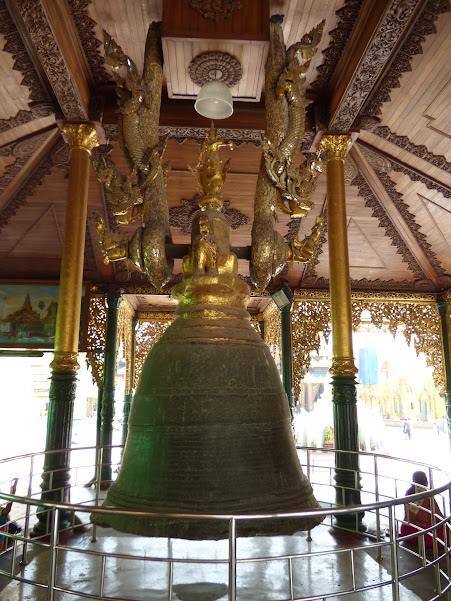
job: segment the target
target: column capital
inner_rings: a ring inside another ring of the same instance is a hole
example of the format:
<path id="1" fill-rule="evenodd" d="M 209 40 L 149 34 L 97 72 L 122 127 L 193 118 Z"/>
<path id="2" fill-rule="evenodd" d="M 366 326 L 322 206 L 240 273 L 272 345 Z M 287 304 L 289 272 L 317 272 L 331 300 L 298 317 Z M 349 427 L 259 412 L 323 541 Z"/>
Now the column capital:
<path id="1" fill-rule="evenodd" d="M 355 365 L 354 358 L 352 357 L 332 357 L 332 365 L 329 371 L 332 375 L 343 376 L 354 376 L 359 372 Z"/>
<path id="2" fill-rule="evenodd" d="M 97 135 L 97 131 L 94 125 L 87 123 L 66 123 L 62 126 L 62 130 L 70 147 L 70 150 L 79 149 L 84 150 L 91 154 L 92 149 L 100 145 L 100 143 Z"/>
<path id="3" fill-rule="evenodd" d="M 328 152 L 329 153 L 328 160 L 339 160 L 343 161 L 349 148 L 352 143 L 352 139 L 351 135 L 345 134 L 326 134 L 321 139 L 318 148 Z"/>
<path id="4" fill-rule="evenodd" d="M 78 358 L 78 352 L 55 351 L 53 360 L 50 365 L 53 371 L 60 372 L 75 372 L 79 369 Z"/>

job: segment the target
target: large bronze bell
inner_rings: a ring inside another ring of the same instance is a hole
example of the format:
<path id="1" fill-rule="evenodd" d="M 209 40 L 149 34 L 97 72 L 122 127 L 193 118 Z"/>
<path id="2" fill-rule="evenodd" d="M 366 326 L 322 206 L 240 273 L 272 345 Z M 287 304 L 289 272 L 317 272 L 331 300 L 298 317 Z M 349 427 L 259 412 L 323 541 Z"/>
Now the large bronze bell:
<path id="1" fill-rule="evenodd" d="M 131 408 L 128 436 L 119 474 L 109 491 L 104 504 L 108 506 L 165 512 L 237 514 L 294 512 L 310 508 L 319 508 L 300 466 L 292 436 L 289 407 L 275 363 L 267 346 L 252 326 L 246 309 L 249 293 L 248 285 L 237 277 L 237 258 L 230 251 L 230 225 L 221 212 L 222 199 L 219 193 L 225 174 L 216 152 L 220 144 L 213 129 L 203 146 L 197 168 L 199 181 L 204 193 L 199 202 L 201 209 L 193 224 L 191 252 L 184 260 L 184 278 L 172 291 L 179 302 L 174 321 L 151 350 L 145 362 Z M 93 521 L 119 530 L 143 535 L 200 539 L 223 538 L 228 532 L 228 521 L 184 519 L 179 520 L 95 515 Z M 284 534 L 316 526 L 320 520 L 316 518 L 246 521 L 238 525 L 237 534 L 243 536 Z"/>

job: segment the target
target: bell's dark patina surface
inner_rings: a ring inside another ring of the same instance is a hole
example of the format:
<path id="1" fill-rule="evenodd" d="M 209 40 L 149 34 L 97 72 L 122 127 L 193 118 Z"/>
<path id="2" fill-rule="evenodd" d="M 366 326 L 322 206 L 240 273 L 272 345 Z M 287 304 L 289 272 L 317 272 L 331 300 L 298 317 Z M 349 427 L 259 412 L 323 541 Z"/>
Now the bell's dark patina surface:
<path id="1" fill-rule="evenodd" d="M 199 202 L 200 210 L 193 222 L 190 253 L 183 261 L 184 280 L 172 290 L 178 304 L 174 321 L 151 350 L 145 362 L 129 416 L 129 432 L 118 478 L 111 486 L 104 504 L 113 507 L 166 512 L 224 514 L 280 513 L 319 508 L 309 483 L 301 470 L 292 435 L 289 406 L 276 365 L 267 346 L 250 324 L 247 309 L 250 288 L 237 275 L 237 258 L 230 250 L 230 225 L 220 210 L 222 206 L 221 187 L 226 175 L 227 165 L 223 167 L 216 152 L 224 143 L 216 137 L 213 126 L 201 148 L 199 162 L 191 171 L 195 174 L 201 194 Z M 96 515 L 92 521 L 123 531 L 149 536 L 161 536 L 194 539 L 222 538 L 228 534 L 228 520 L 169 519 L 152 517 Z M 238 524 L 237 535 L 280 534 L 311 528 L 319 523 L 318 518 L 249 520 Z"/>

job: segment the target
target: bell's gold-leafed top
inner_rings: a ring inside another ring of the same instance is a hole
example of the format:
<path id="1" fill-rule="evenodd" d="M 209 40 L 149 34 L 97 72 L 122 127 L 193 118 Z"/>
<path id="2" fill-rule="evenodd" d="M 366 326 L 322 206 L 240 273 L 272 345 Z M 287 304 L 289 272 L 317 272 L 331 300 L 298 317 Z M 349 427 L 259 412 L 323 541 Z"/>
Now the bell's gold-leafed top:
<path id="1" fill-rule="evenodd" d="M 223 166 L 217 152 L 219 148 L 225 146 L 233 148 L 232 144 L 217 138 L 217 131 L 212 123 L 211 128 L 200 148 L 199 159 L 195 167 L 188 167 L 195 177 L 200 195 L 199 204 L 201 210 L 192 222 L 190 254 L 183 258 L 183 281 L 172 289 L 172 293 L 179 303 L 175 316 L 187 318 L 224 319 L 250 319 L 246 308 L 249 296 L 249 286 L 238 277 L 238 265 L 236 255 L 231 252 L 231 230 L 229 222 L 221 211 L 223 204 L 221 191 L 230 161 Z"/>

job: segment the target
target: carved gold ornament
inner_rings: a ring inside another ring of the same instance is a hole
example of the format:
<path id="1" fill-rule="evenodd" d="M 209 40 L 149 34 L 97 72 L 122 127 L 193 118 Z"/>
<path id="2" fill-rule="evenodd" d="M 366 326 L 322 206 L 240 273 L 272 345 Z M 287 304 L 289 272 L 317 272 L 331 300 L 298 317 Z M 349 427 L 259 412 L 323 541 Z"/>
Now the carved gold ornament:
<path id="1" fill-rule="evenodd" d="M 126 369 L 125 384 L 125 394 L 129 393 L 131 389 L 131 364 L 133 340 L 133 331 L 132 322 L 135 312 L 127 298 L 123 297 L 118 310 L 117 342 L 116 351 L 116 366 L 118 361 L 119 346 L 122 342 L 123 349 L 123 353 L 125 360 Z"/>
<path id="2" fill-rule="evenodd" d="M 294 162 L 304 137 L 306 109 L 310 101 L 306 99 L 306 73 L 320 41 L 324 22 L 304 36 L 301 41 L 285 49 L 280 15 L 273 15 L 270 25 L 270 49 L 265 68 L 265 92 L 266 130 L 262 145 L 263 151 L 255 198 L 250 269 L 251 280 L 258 289 L 264 289 L 272 277 L 278 274 L 289 261 L 308 262 L 312 259 L 311 253 L 313 238 L 320 236 L 313 230 L 304 245 L 308 252 L 304 252 L 303 243 L 296 238 L 291 247 L 275 229 L 278 209 L 296 219 L 305 216 L 314 205 L 310 199 L 315 189 L 318 177 L 322 172 L 327 156 L 322 148 L 300 167 L 295 167 Z"/>
<path id="3" fill-rule="evenodd" d="M 319 147 L 323 152 L 328 154 L 328 160 L 340 160 L 344 162 L 345 157 L 348 150 L 352 141 L 350 135 L 324 135 L 321 139 Z"/>
<path id="4" fill-rule="evenodd" d="M 142 76 L 138 74 L 137 67 L 108 33 L 104 32 L 105 61 L 113 70 L 119 107 L 118 130 L 119 141 L 130 172 L 126 175 L 122 174 L 110 159 L 104 157 L 100 160 L 93 158 L 92 162 L 98 181 L 104 185 L 107 200 L 117 223 L 126 225 L 140 220 L 142 225 L 138 227 L 130 240 L 124 234 L 108 229 L 99 216 L 95 217 L 103 254 L 106 262 L 123 260 L 132 262 L 155 286 L 160 287 L 169 281 L 172 271 L 172 262 L 166 259 L 165 242 L 170 238 L 169 217 L 165 189 L 168 166 L 163 164 L 162 159 L 166 144 L 166 137 L 160 140 L 158 133 L 163 74 L 160 24 L 152 23 L 148 31 Z M 125 77 L 120 76 L 119 71 L 124 71 Z"/>
<path id="5" fill-rule="evenodd" d="M 239 0 L 190 0 L 190 7 L 200 14 L 205 18 L 217 21 L 224 19 L 241 10 L 243 6 Z"/>
<path id="6" fill-rule="evenodd" d="M 86 364 L 91 368 L 93 383 L 99 388 L 103 388 L 106 333 L 107 313 L 106 300 L 104 295 L 98 295 L 92 294 L 90 299 L 89 308 L 89 319 L 87 331 L 87 341 Z"/>
<path id="7" fill-rule="evenodd" d="M 62 128 L 67 137 L 68 142 L 71 150 L 79 149 L 84 150 L 91 154 L 92 149 L 100 145 L 95 127 L 89 124 L 83 123 L 65 123 Z"/>
<path id="8" fill-rule="evenodd" d="M 154 314 L 138 314 L 139 323 L 135 335 L 135 351 L 134 374 L 134 382 L 133 389 L 137 386 L 144 362 L 149 352 L 153 346 L 160 338 L 166 329 L 173 320 L 175 314 L 167 313 L 156 313 Z"/>
<path id="9" fill-rule="evenodd" d="M 280 311 L 274 301 L 272 301 L 263 312 L 263 318 L 265 326 L 264 331 L 264 339 L 269 348 L 272 355 L 275 360 L 280 360 L 281 354 L 281 316 Z"/>
<path id="10" fill-rule="evenodd" d="M 394 337 L 399 330 L 403 334 L 409 347 L 413 343 L 416 353 L 425 353 L 427 365 L 433 368 L 433 382 L 442 392 L 445 388 L 440 318 L 435 306 L 436 298 L 433 294 L 369 293 L 351 292 L 352 308 L 352 327 L 355 332 L 362 322 L 362 311 L 368 311 L 370 322 L 374 327 L 387 329 Z M 330 302 L 328 291 L 297 291 L 291 314 L 292 323 L 293 379 L 296 395 L 300 394 L 302 379 L 310 367 L 310 353 L 314 351 L 318 352 L 320 347 L 320 336 L 322 332 L 327 343 L 331 332 Z M 342 358 L 345 363 L 340 365 L 336 360 L 332 367 L 337 373 L 342 374 L 349 358 Z M 349 371 L 349 375 L 355 375 L 355 367 L 353 363 Z"/>

